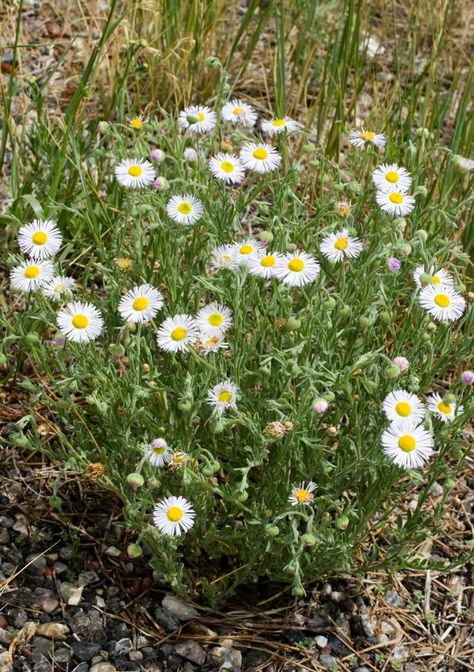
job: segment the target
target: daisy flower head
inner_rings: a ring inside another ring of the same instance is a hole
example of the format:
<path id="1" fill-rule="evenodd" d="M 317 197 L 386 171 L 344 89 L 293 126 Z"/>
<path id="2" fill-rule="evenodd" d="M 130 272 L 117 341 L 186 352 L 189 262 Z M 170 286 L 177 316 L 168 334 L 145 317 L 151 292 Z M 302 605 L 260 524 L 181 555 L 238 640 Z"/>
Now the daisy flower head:
<path id="1" fill-rule="evenodd" d="M 240 159 L 244 167 L 252 171 L 262 174 L 273 171 L 280 165 L 282 158 L 275 148 L 268 144 L 264 143 L 254 143 L 250 142 L 244 144 L 240 152 Z"/>
<path id="2" fill-rule="evenodd" d="M 416 469 L 422 467 L 432 454 L 433 450 L 433 440 L 431 434 L 421 425 L 415 420 L 399 420 L 390 425 L 383 433 L 381 440 L 384 454 L 398 467 L 408 469 Z"/>
<path id="3" fill-rule="evenodd" d="M 73 278 L 65 276 L 55 276 L 52 280 L 47 283 L 42 289 L 45 296 L 50 299 L 59 299 L 62 295 L 71 293 L 75 286 L 75 281 Z"/>
<path id="4" fill-rule="evenodd" d="M 236 243 L 232 246 L 232 250 L 236 264 L 239 265 L 247 265 L 250 261 L 252 259 L 263 253 L 265 248 L 263 242 L 253 239 L 249 239 Z"/>
<path id="5" fill-rule="evenodd" d="M 300 127 L 299 123 L 286 116 L 282 118 L 274 118 L 268 121 L 262 122 L 261 125 L 262 131 L 266 134 L 271 136 L 280 134 L 285 132 L 290 133 L 297 131 Z"/>
<path id="6" fill-rule="evenodd" d="M 178 314 L 165 320 L 160 326 L 157 333 L 157 343 L 160 348 L 168 352 L 173 352 L 186 351 L 196 338 L 198 334 L 197 327 L 194 318 L 185 314 Z"/>
<path id="7" fill-rule="evenodd" d="M 195 197 L 186 193 L 185 195 L 175 195 L 170 198 L 166 206 L 167 213 L 172 220 L 183 225 L 191 225 L 197 222 L 201 217 L 204 211 L 202 203 Z"/>
<path id="8" fill-rule="evenodd" d="M 349 137 L 349 142 L 354 146 L 360 148 L 365 146 L 369 144 L 372 144 L 379 148 L 383 148 L 386 143 L 386 137 L 384 134 L 376 133 L 362 128 L 359 130 L 354 130 L 350 132 Z"/>
<path id="9" fill-rule="evenodd" d="M 232 324 L 232 311 L 228 308 L 215 302 L 212 302 L 199 310 L 196 317 L 196 323 L 200 331 L 211 336 L 225 334 Z"/>
<path id="10" fill-rule="evenodd" d="M 413 196 L 401 191 L 392 190 L 390 191 L 377 191 L 376 196 L 376 202 L 383 211 L 398 217 L 403 217 L 411 212 L 415 206 L 415 199 Z"/>
<path id="11" fill-rule="evenodd" d="M 214 177 L 226 183 L 235 184 L 239 184 L 245 178 L 245 171 L 238 157 L 234 154 L 229 154 L 222 152 L 214 156 L 209 161 L 209 168 Z"/>
<path id="12" fill-rule="evenodd" d="M 212 250 L 210 257 L 210 265 L 214 270 L 227 269 L 232 269 L 236 267 L 237 263 L 234 252 L 234 245 L 220 245 Z"/>
<path id="13" fill-rule="evenodd" d="M 27 260 L 12 269 L 11 274 L 11 284 L 13 288 L 24 292 L 35 291 L 44 286 L 53 279 L 55 272 L 53 264 L 49 261 L 45 260 L 41 261 Z"/>
<path id="14" fill-rule="evenodd" d="M 234 99 L 226 103 L 225 103 L 222 109 L 222 119 L 225 121 L 229 121 L 235 124 L 240 124 L 245 127 L 251 127 L 255 125 L 257 119 L 257 115 L 253 107 L 245 103 L 238 99 Z"/>
<path id="15" fill-rule="evenodd" d="M 173 470 L 177 470 L 183 468 L 190 461 L 190 457 L 187 453 L 180 451 L 172 453 L 171 459 L 169 463 L 169 468 Z"/>
<path id="16" fill-rule="evenodd" d="M 318 276 L 320 272 L 320 267 L 318 262 L 304 251 L 293 253 L 288 253 L 282 256 L 277 265 L 275 273 L 277 278 L 287 285 L 292 286 L 303 286 L 315 280 Z"/>
<path id="17" fill-rule="evenodd" d="M 453 421 L 458 414 L 462 413 L 463 409 L 462 405 L 456 407 L 456 404 L 446 403 L 438 393 L 435 393 L 429 397 L 427 401 L 428 405 L 428 410 L 434 414 L 439 419 L 446 423 Z"/>
<path id="18" fill-rule="evenodd" d="M 253 257 L 249 261 L 249 273 L 258 276 L 268 279 L 276 276 L 278 265 L 283 261 L 283 256 L 278 253 L 268 253 L 258 255 Z"/>
<path id="19" fill-rule="evenodd" d="M 67 339 L 77 343 L 84 343 L 96 339 L 102 331 L 104 326 L 104 322 L 100 312 L 95 306 L 90 303 L 80 302 L 74 302 L 69 304 L 60 310 L 57 315 L 57 323 L 61 332 Z"/>
<path id="20" fill-rule="evenodd" d="M 290 494 L 289 499 L 290 503 L 295 506 L 300 505 L 307 505 L 311 504 L 314 498 L 314 494 L 313 493 L 316 489 L 318 487 L 316 483 L 309 481 L 308 483 L 302 482 L 298 485 L 293 487 Z"/>
<path id="21" fill-rule="evenodd" d="M 221 349 L 228 349 L 228 344 L 224 340 L 224 334 L 212 334 L 201 332 L 198 336 L 194 344 L 195 349 L 201 352 L 205 355 L 216 352 Z"/>
<path id="22" fill-rule="evenodd" d="M 39 220 L 35 219 L 30 223 L 23 226 L 19 229 L 18 238 L 19 246 L 23 253 L 32 258 L 40 260 L 48 258 L 56 254 L 59 250 L 62 244 L 62 236 L 59 230 L 51 220 Z"/>
<path id="23" fill-rule="evenodd" d="M 226 410 L 230 408 L 234 410 L 237 406 L 236 402 L 238 393 L 238 389 L 236 385 L 229 380 L 227 380 L 216 385 L 208 391 L 207 398 L 207 403 L 212 406 L 218 414 L 222 414 Z"/>
<path id="24" fill-rule="evenodd" d="M 128 291 L 121 299 L 118 308 L 120 315 L 125 322 L 136 323 L 148 321 L 154 318 L 159 310 L 163 305 L 163 295 L 156 289 L 148 284 L 143 284 Z"/>
<path id="25" fill-rule="evenodd" d="M 141 188 L 149 185 L 155 180 L 155 172 L 151 163 L 144 159 L 125 159 L 116 166 L 115 171 L 115 175 L 118 182 L 123 186 L 127 188 Z"/>
<path id="26" fill-rule="evenodd" d="M 181 496 L 170 496 L 161 500 L 155 505 L 153 513 L 153 521 L 155 525 L 161 532 L 170 536 L 178 536 L 189 531 L 195 523 L 195 512 L 193 506 L 188 500 Z"/>
<path id="27" fill-rule="evenodd" d="M 423 266 L 418 266 L 413 273 L 413 278 L 416 285 L 420 288 L 424 286 L 420 279 L 423 274 L 431 275 L 433 280 L 428 284 L 435 286 L 440 284 L 447 285 L 454 285 L 454 280 L 451 274 L 447 271 L 443 269 L 440 269 L 436 271 L 431 267 L 427 272 Z"/>
<path id="28" fill-rule="evenodd" d="M 129 121 L 129 125 L 132 129 L 136 130 L 140 130 L 143 128 L 144 122 L 145 121 L 144 117 L 140 115 L 132 118 Z"/>
<path id="29" fill-rule="evenodd" d="M 145 454 L 149 461 L 153 466 L 161 468 L 167 465 L 172 459 L 172 453 L 165 439 L 161 438 L 156 438 L 145 448 Z"/>
<path id="30" fill-rule="evenodd" d="M 452 286 L 442 284 L 428 285 L 422 288 L 419 295 L 420 306 L 436 319 L 442 321 L 455 321 L 461 318 L 466 306 L 466 302 L 462 296 L 454 290 Z"/>
<path id="31" fill-rule="evenodd" d="M 202 134 L 212 131 L 216 124 L 216 116 L 214 111 L 207 106 L 189 106 L 179 113 L 179 122 L 180 126 L 191 134 Z"/>
<path id="32" fill-rule="evenodd" d="M 324 238 L 320 246 L 321 252 L 325 257 L 331 261 L 336 262 L 342 261 L 346 258 L 355 258 L 359 256 L 363 249 L 363 244 L 359 239 L 351 237 L 346 229 L 343 229 L 342 231 L 330 234 Z"/>
<path id="33" fill-rule="evenodd" d="M 415 395 L 407 391 L 401 389 L 397 389 L 386 396 L 382 408 L 389 421 L 392 422 L 399 420 L 415 420 L 417 423 L 423 421 L 425 409 L 423 402 Z"/>
<path id="34" fill-rule="evenodd" d="M 390 164 L 383 163 L 372 172 L 372 179 L 376 188 L 382 191 L 389 191 L 395 188 L 401 192 L 405 192 L 410 188 L 412 180 L 409 172 L 404 167 L 399 167 L 396 163 Z"/>

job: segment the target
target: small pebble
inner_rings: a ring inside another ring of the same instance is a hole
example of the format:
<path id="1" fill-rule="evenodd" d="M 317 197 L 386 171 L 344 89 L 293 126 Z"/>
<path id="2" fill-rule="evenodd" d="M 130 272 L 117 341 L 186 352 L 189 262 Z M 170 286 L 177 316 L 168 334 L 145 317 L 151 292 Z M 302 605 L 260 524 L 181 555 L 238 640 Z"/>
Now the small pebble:
<path id="1" fill-rule="evenodd" d="M 319 648 L 323 648 L 327 646 L 328 642 L 328 638 L 322 635 L 319 635 L 315 637 L 315 642 L 316 644 Z"/>
<path id="2" fill-rule="evenodd" d="M 52 590 L 39 587 L 35 589 L 34 594 L 34 599 L 37 604 L 39 609 L 49 614 L 57 609 L 59 605 L 59 601 L 56 595 Z"/>
<path id="3" fill-rule="evenodd" d="M 333 656 L 324 654 L 320 656 L 319 661 L 323 667 L 324 667 L 329 670 L 336 670 L 338 669 L 337 660 Z"/>
<path id="4" fill-rule="evenodd" d="M 114 649 L 115 655 L 122 656 L 128 654 L 132 650 L 133 646 L 131 639 L 127 638 L 122 638 L 116 642 Z"/>
<path id="5" fill-rule="evenodd" d="M 199 616 L 199 612 L 192 606 L 171 595 L 163 597 L 162 606 L 170 612 L 177 618 L 182 621 L 190 620 Z"/>

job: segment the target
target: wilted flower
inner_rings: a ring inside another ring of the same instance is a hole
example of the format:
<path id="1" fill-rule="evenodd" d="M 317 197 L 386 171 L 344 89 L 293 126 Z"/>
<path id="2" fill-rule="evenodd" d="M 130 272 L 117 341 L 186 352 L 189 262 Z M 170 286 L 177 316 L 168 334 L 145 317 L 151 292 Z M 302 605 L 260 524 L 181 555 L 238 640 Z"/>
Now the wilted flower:
<path id="1" fill-rule="evenodd" d="M 277 440 L 283 438 L 286 433 L 286 429 L 283 423 L 279 421 L 268 422 L 265 429 L 267 434 L 272 438 Z"/>

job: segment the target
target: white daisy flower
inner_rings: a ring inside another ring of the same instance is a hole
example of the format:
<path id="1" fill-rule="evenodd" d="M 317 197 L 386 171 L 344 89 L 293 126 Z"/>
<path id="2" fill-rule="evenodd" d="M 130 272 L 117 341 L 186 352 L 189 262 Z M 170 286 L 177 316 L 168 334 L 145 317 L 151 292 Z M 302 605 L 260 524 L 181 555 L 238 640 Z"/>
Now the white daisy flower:
<path id="1" fill-rule="evenodd" d="M 120 315 L 125 322 L 132 323 L 136 323 L 148 321 L 154 318 L 159 310 L 163 305 L 163 295 L 156 289 L 148 284 L 143 284 L 128 291 L 121 299 L 118 308 Z"/>
<path id="2" fill-rule="evenodd" d="M 258 241 L 254 239 L 249 239 L 236 243 L 232 246 L 232 252 L 237 265 L 246 265 L 251 259 L 256 257 L 264 251 L 265 247 L 262 241 Z"/>
<path id="3" fill-rule="evenodd" d="M 376 191 L 376 202 L 382 210 L 392 215 L 403 217 L 411 212 L 415 206 L 415 199 L 413 196 L 400 191 Z"/>
<path id="4" fill-rule="evenodd" d="M 179 123 L 183 129 L 187 130 L 191 134 L 203 134 L 211 131 L 216 126 L 216 116 L 214 111 L 207 106 L 189 106 L 179 113 Z"/>
<path id="5" fill-rule="evenodd" d="M 346 229 L 343 229 L 342 231 L 330 234 L 324 238 L 320 246 L 321 252 L 325 257 L 331 261 L 338 262 L 343 260 L 346 258 L 355 258 L 359 256 L 363 249 L 363 244 L 359 239 L 351 237 Z"/>
<path id="6" fill-rule="evenodd" d="M 410 188 L 412 180 L 409 172 L 404 168 L 399 166 L 395 163 L 391 164 L 382 164 L 375 169 L 372 174 L 372 179 L 376 188 L 382 191 L 392 191 L 395 189 L 401 192 L 405 192 Z"/>
<path id="7" fill-rule="evenodd" d="M 65 276 L 56 276 L 42 288 L 44 294 L 47 298 L 54 299 L 59 299 L 62 295 L 71 293 L 75 286 L 75 281 L 73 278 Z"/>
<path id="8" fill-rule="evenodd" d="M 13 268 L 10 275 L 12 287 L 23 292 L 34 291 L 46 285 L 54 277 L 55 273 L 53 264 L 48 260 L 38 261 L 29 260 L 24 262 Z"/>
<path id="9" fill-rule="evenodd" d="M 314 281 L 318 277 L 320 270 L 319 264 L 313 257 L 302 251 L 303 252 L 289 253 L 286 254 L 278 261 L 275 273 L 277 278 L 287 285 L 292 286 L 302 286 Z"/>
<path id="10" fill-rule="evenodd" d="M 195 512 L 193 506 L 188 500 L 181 496 L 171 496 L 165 498 L 157 503 L 154 508 L 153 515 L 153 521 L 155 525 L 161 532 L 170 536 L 178 536 L 189 531 L 195 523 Z"/>
<path id="11" fill-rule="evenodd" d="M 298 485 L 293 487 L 290 494 L 289 498 L 289 502 L 294 506 L 301 505 L 307 505 L 311 504 L 314 498 L 314 494 L 313 493 L 316 489 L 318 487 L 316 483 L 309 481 L 308 483 L 302 482 Z"/>
<path id="12" fill-rule="evenodd" d="M 466 306 L 464 298 L 449 285 L 437 284 L 439 285 L 427 285 L 420 290 L 419 298 L 420 304 L 425 310 L 437 320 L 446 321 L 455 321 L 461 318 Z"/>
<path id="13" fill-rule="evenodd" d="M 354 130 L 350 132 L 349 137 L 349 142 L 354 146 L 359 148 L 364 146 L 370 143 L 375 145 L 376 147 L 381 148 L 385 146 L 386 142 L 386 136 L 383 134 L 375 133 L 371 131 L 362 129 L 358 130 Z"/>
<path id="14" fill-rule="evenodd" d="M 186 351 L 189 345 L 191 345 L 198 335 L 198 332 L 194 318 L 186 314 L 178 314 L 165 320 L 160 326 L 157 333 L 157 343 L 160 348 L 168 352 L 173 352 Z"/>
<path id="15" fill-rule="evenodd" d="M 432 280 L 431 285 L 435 286 L 439 284 L 448 285 L 454 285 L 454 279 L 448 271 L 441 269 L 434 271 L 433 267 L 426 271 L 423 266 L 417 267 L 413 273 L 413 278 L 416 285 L 420 288 L 423 286 L 420 280 L 421 275 L 425 274 L 425 273 L 432 276 Z"/>
<path id="16" fill-rule="evenodd" d="M 407 391 L 401 389 L 397 389 L 387 395 L 383 403 L 383 410 L 390 422 L 402 419 L 413 420 L 420 423 L 423 419 L 425 410 L 423 402 L 415 395 Z"/>
<path id="17" fill-rule="evenodd" d="M 282 158 L 275 148 L 268 144 L 264 143 L 259 144 L 250 142 L 244 144 L 240 152 L 240 159 L 245 168 L 261 174 L 272 171 L 280 165 Z"/>
<path id="18" fill-rule="evenodd" d="M 102 331 L 104 326 L 104 322 L 100 312 L 92 303 L 74 302 L 69 304 L 60 310 L 57 315 L 57 324 L 62 334 L 69 340 L 79 343 L 84 343 L 96 339 Z"/>
<path id="19" fill-rule="evenodd" d="M 201 332 L 210 335 L 208 336 L 226 334 L 232 323 L 232 311 L 228 308 L 213 301 L 211 304 L 205 306 L 198 311 L 196 318 L 196 323 Z"/>
<path id="20" fill-rule="evenodd" d="M 392 424 L 383 432 L 381 440 L 384 454 L 397 466 L 406 469 L 414 469 L 422 467 L 432 454 L 433 450 L 433 440 L 431 435 L 422 425 L 418 424 L 416 420 L 399 420 Z"/>
<path id="21" fill-rule="evenodd" d="M 216 385 L 208 391 L 207 398 L 207 403 L 214 407 L 214 408 L 218 414 L 222 414 L 226 409 L 230 408 L 235 409 L 237 406 L 236 402 L 237 398 L 238 390 L 237 386 L 229 380 L 227 380 Z"/>
<path id="22" fill-rule="evenodd" d="M 31 258 L 40 260 L 48 258 L 56 254 L 59 250 L 62 244 L 62 236 L 59 230 L 51 220 L 39 220 L 35 219 L 30 223 L 19 228 L 18 241 L 20 249 Z"/>
<path id="23" fill-rule="evenodd" d="M 209 161 L 209 168 L 214 177 L 225 182 L 225 183 L 238 184 L 245 178 L 245 171 L 238 157 L 234 154 L 229 154 L 221 152 L 214 156 Z"/>
<path id="24" fill-rule="evenodd" d="M 251 127 L 255 125 L 257 119 L 257 115 L 254 109 L 249 105 L 238 99 L 233 99 L 232 101 L 225 103 L 222 109 L 222 119 L 225 121 L 229 121 L 235 124 L 239 123 L 245 127 Z"/>
<path id="25" fill-rule="evenodd" d="M 457 415 L 461 414 L 463 410 L 463 405 L 456 406 L 455 404 L 446 403 L 438 393 L 435 393 L 429 397 L 427 401 L 429 411 L 435 414 L 436 417 L 447 423 L 453 421 Z"/>
<path id="26" fill-rule="evenodd" d="M 237 263 L 234 252 L 234 245 L 220 245 L 212 250 L 210 257 L 210 264 L 212 268 L 216 270 L 225 269 L 232 269 L 236 267 Z"/>
<path id="27" fill-rule="evenodd" d="M 191 225 L 197 222 L 201 217 L 204 211 L 202 203 L 195 197 L 186 193 L 185 195 L 176 195 L 171 197 L 168 202 L 166 208 L 168 214 L 171 219 L 176 222 L 185 225 Z"/>
<path id="28" fill-rule="evenodd" d="M 252 257 L 249 261 L 249 272 L 250 274 L 262 277 L 266 279 L 276 276 L 278 265 L 282 263 L 283 257 L 280 253 L 267 253 L 265 254 Z"/>
<path id="29" fill-rule="evenodd" d="M 261 123 L 261 127 L 263 132 L 271 136 L 280 134 L 285 132 L 290 133 L 297 131 L 302 125 L 286 116 L 282 118 L 274 118 L 270 120 Z"/>
<path id="30" fill-rule="evenodd" d="M 155 172 L 151 163 L 144 159 L 126 159 L 118 164 L 115 169 L 116 180 L 123 186 L 129 188 L 141 188 L 149 185 L 155 180 Z"/>
<path id="31" fill-rule="evenodd" d="M 172 453 L 165 439 L 161 438 L 156 438 L 145 448 L 145 454 L 151 464 L 156 467 L 162 468 L 172 461 Z"/>
<path id="32" fill-rule="evenodd" d="M 198 336 L 194 344 L 195 349 L 201 352 L 206 355 L 210 353 L 214 353 L 221 349 L 228 349 L 228 344 L 224 340 L 224 334 L 216 334 L 210 335 L 209 333 L 201 332 Z"/>

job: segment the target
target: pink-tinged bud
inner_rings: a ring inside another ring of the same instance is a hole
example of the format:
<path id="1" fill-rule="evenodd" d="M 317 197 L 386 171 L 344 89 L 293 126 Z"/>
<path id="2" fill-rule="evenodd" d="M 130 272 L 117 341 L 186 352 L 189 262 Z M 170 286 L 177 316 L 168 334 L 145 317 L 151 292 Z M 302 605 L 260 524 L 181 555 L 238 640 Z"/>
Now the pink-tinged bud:
<path id="1" fill-rule="evenodd" d="M 163 150 L 157 148 L 153 150 L 152 151 L 150 155 L 150 156 L 153 161 L 160 163 L 165 159 L 165 154 Z"/>
<path id="2" fill-rule="evenodd" d="M 402 373 L 406 372 L 409 368 L 410 364 L 409 360 L 404 357 L 400 356 L 396 357 L 392 360 L 394 365 L 398 367 Z"/>
<path id="3" fill-rule="evenodd" d="M 130 473 L 127 477 L 127 481 L 130 486 L 133 490 L 137 490 L 144 485 L 144 479 L 141 475 L 141 474 L 134 472 L 135 473 Z"/>
<path id="4" fill-rule="evenodd" d="M 198 155 L 195 149 L 191 147 L 186 147 L 183 153 L 183 159 L 188 162 L 196 162 L 198 158 Z"/>
<path id="5" fill-rule="evenodd" d="M 388 269 L 392 272 L 399 272 L 401 268 L 401 263 L 399 259 L 395 258 L 389 258 L 387 263 Z"/>
<path id="6" fill-rule="evenodd" d="M 163 176 L 158 176 L 151 184 L 152 189 L 154 190 L 165 191 L 169 188 L 169 184 L 166 178 L 162 177 Z"/>
<path id="7" fill-rule="evenodd" d="M 322 398 L 317 398 L 313 404 L 313 411 L 319 415 L 323 415 L 325 413 L 329 406 L 329 404 L 326 400 Z"/>
<path id="8" fill-rule="evenodd" d="M 461 380 L 464 384 L 468 385 L 472 385 L 474 382 L 474 372 L 469 370 L 466 370 L 461 373 Z"/>

